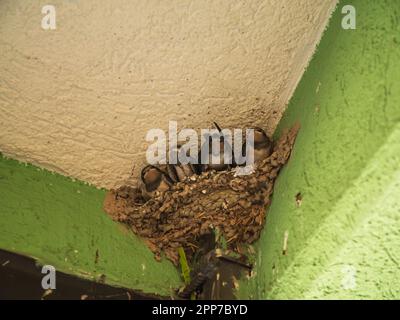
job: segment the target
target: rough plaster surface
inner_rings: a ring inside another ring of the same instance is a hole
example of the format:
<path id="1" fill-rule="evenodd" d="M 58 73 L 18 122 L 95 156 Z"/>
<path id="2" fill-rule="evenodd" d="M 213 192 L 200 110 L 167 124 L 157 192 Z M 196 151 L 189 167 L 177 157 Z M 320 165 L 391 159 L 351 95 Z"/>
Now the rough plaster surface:
<path id="1" fill-rule="evenodd" d="M 341 29 L 341 8 L 346 2 L 340 2 L 309 66 L 297 88 L 279 125 L 277 132 L 299 121 L 301 126 L 290 160 L 275 183 L 274 195 L 267 217 L 266 226 L 257 245 L 258 251 L 255 275 L 251 282 L 241 283 L 240 287 L 245 297 L 276 299 L 332 298 L 337 299 L 400 299 L 400 291 L 400 102 L 399 80 L 400 76 L 400 6 L 397 0 L 377 1 L 353 0 L 353 4 L 357 11 L 357 30 L 345 30 Z M 285 235 L 287 245 L 283 254 Z"/>
<path id="2" fill-rule="evenodd" d="M 149 128 L 167 128 L 169 120 L 177 120 L 180 127 L 206 128 L 214 120 L 225 126 L 239 127 L 252 124 L 264 126 L 272 133 L 318 41 L 336 1 L 316 0 L 223 1 L 132 1 L 122 0 L 52 1 L 57 13 L 57 30 L 47 31 L 41 29 L 41 7 L 48 2 L 41 1 L 3 0 L 0 5 L 0 151 L 19 159 L 104 187 L 116 186 L 128 178 L 134 164 L 135 175 L 145 160 L 145 134 Z"/>

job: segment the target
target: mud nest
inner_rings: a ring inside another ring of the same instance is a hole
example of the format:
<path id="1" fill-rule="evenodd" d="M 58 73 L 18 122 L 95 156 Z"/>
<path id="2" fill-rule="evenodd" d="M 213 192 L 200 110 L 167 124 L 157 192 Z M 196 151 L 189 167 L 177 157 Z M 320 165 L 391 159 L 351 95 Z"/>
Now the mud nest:
<path id="1" fill-rule="evenodd" d="M 275 143 L 272 154 L 261 162 L 256 164 L 252 174 L 239 176 L 235 175 L 235 170 L 217 172 L 213 171 L 189 177 L 185 180 L 174 185 L 171 189 L 154 197 L 146 202 L 142 198 L 140 190 L 129 186 L 123 186 L 116 190 L 112 190 L 107 193 L 104 203 L 105 210 L 113 219 L 129 226 L 134 232 L 145 240 L 157 260 L 161 259 L 162 253 L 177 266 L 179 259 L 178 248 L 183 247 L 189 258 L 196 252 L 199 237 L 210 232 L 210 229 L 218 228 L 225 239 L 229 248 L 235 251 L 241 243 L 250 244 L 259 238 L 265 221 L 266 209 L 270 202 L 274 184 L 279 172 L 289 158 L 299 128 L 296 124 L 291 130 L 285 131 Z"/>

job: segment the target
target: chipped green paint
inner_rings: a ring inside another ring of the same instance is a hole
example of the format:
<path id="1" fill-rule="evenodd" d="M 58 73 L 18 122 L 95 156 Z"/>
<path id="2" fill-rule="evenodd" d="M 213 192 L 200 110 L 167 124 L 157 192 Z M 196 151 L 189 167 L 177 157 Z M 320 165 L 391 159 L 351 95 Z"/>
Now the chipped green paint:
<path id="1" fill-rule="evenodd" d="M 277 131 L 277 136 L 282 129 L 299 120 L 302 126 L 290 160 L 277 181 L 265 229 L 257 245 L 258 253 L 254 278 L 249 282 L 242 281 L 239 294 L 243 297 L 267 299 L 317 298 L 340 299 L 381 299 L 400 298 L 400 68 L 400 6 L 397 0 L 388 1 L 356 0 L 350 2 L 357 10 L 357 30 L 345 30 L 341 29 L 341 8 L 349 2 L 340 2 L 309 66 L 300 82 Z M 288 236 L 286 254 L 282 254 L 285 232 Z M 296 194 L 301 194 L 296 203 Z"/>
<path id="2" fill-rule="evenodd" d="M 0 248 L 35 258 L 42 264 L 50 264 L 60 271 L 86 278 L 97 280 L 104 274 L 106 283 L 169 296 L 172 288 L 177 288 L 181 284 L 179 273 L 173 265 L 165 260 L 161 263 L 156 262 L 144 243 L 120 225 L 112 221 L 102 210 L 102 204 L 105 192 L 83 183 L 28 165 L 22 164 L 14 160 L 7 159 L 0 155 Z"/>

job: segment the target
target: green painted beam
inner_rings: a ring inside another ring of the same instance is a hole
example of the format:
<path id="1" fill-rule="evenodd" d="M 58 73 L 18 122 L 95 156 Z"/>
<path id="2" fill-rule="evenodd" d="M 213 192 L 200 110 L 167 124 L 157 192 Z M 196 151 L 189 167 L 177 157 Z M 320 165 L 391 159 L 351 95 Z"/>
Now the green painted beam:
<path id="1" fill-rule="evenodd" d="M 258 252 L 255 275 L 250 282 L 242 281 L 240 293 L 242 297 L 277 299 L 331 298 L 366 299 L 400 298 L 400 54 L 400 6 L 397 0 L 385 1 L 356 0 L 349 2 L 341 1 L 333 15 L 314 56 L 295 92 L 276 133 L 298 121 L 302 126 L 290 160 L 277 181 L 272 203 L 267 216 L 266 227 L 257 245 Z M 346 3 L 355 6 L 357 17 L 357 30 L 345 30 L 341 28 L 342 8 Z M 287 244 L 286 254 L 282 254 L 286 235 Z"/>
<path id="2" fill-rule="evenodd" d="M 165 259 L 162 263 L 156 262 L 143 242 L 122 226 L 112 221 L 101 209 L 105 192 L 83 183 L 28 165 L 0 156 L 0 248 L 36 258 L 40 264 L 51 264 L 59 271 L 98 281 L 105 274 L 105 283 L 169 296 L 172 288 L 178 287 L 181 283 L 179 274 L 175 267 Z"/>

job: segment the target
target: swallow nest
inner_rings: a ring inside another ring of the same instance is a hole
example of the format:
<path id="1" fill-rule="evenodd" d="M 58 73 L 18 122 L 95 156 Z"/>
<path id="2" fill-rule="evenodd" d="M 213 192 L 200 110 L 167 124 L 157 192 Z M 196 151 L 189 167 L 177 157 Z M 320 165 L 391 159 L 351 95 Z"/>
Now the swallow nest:
<path id="1" fill-rule="evenodd" d="M 113 219 L 129 226 L 135 234 L 143 238 L 154 254 L 156 259 L 160 261 L 162 253 L 177 266 L 179 260 L 178 248 L 183 247 L 190 260 L 197 247 L 196 243 L 199 237 L 210 232 L 210 229 L 218 228 L 230 248 L 234 250 L 241 244 L 245 243 L 249 244 L 258 239 L 265 221 L 266 209 L 270 202 L 275 180 L 280 170 L 288 160 L 299 128 L 295 126 L 291 130 L 285 131 L 275 144 L 271 155 L 256 165 L 253 173 L 249 175 L 236 176 L 234 170 L 217 172 L 211 171 L 189 177 L 184 181 L 177 183 L 169 190 L 145 202 L 142 197 L 139 189 L 128 186 L 123 186 L 116 190 L 112 190 L 107 193 L 104 203 L 104 209 Z"/>

